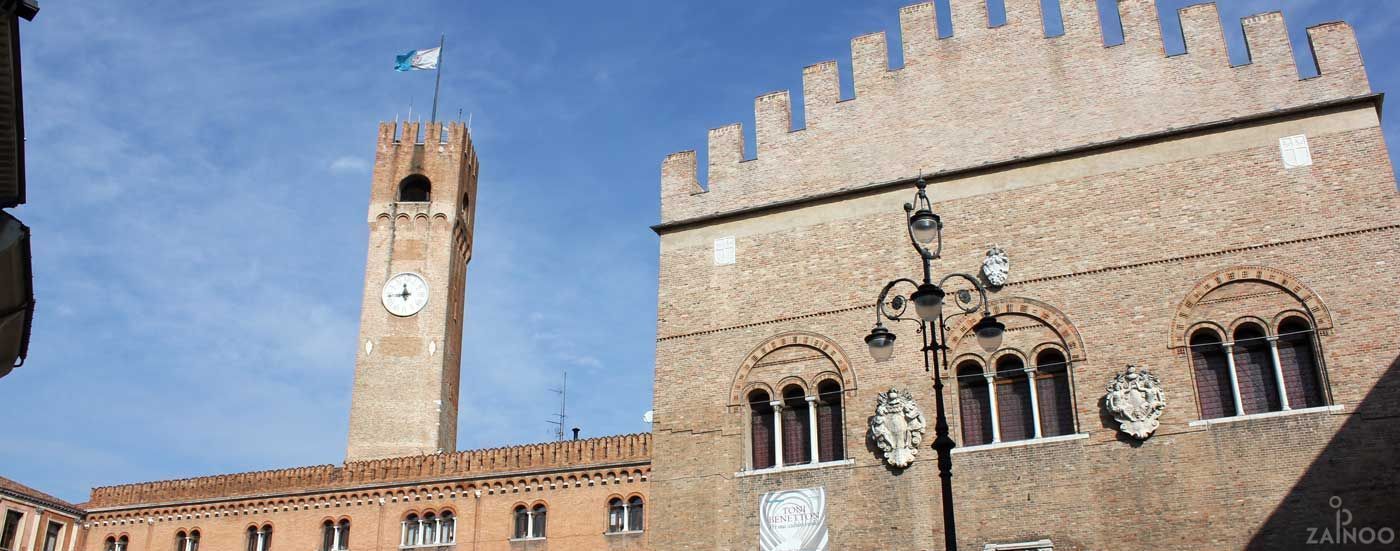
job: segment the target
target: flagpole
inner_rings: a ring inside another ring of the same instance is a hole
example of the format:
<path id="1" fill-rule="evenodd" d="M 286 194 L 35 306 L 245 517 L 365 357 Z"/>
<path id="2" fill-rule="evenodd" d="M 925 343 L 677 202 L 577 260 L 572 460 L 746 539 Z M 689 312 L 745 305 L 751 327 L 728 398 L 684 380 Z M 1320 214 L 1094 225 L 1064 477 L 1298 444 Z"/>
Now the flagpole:
<path id="1" fill-rule="evenodd" d="M 430 122 L 436 123 L 436 115 L 438 103 L 438 96 L 440 88 L 443 47 L 445 43 L 445 32 L 440 37 L 440 41 L 436 72 L 436 78 L 433 104 Z"/>

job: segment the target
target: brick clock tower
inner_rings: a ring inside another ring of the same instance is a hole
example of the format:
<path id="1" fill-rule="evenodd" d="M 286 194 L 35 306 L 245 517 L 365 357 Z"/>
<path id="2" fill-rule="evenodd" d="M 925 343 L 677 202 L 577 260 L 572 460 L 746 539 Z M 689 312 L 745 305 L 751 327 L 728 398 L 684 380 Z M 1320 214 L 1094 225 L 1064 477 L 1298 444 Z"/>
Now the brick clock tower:
<path id="1" fill-rule="evenodd" d="M 346 460 L 351 461 L 455 451 L 466 268 L 471 256 L 474 203 L 479 164 L 464 123 L 380 124 L 368 215 L 369 233 L 365 280 Z"/>

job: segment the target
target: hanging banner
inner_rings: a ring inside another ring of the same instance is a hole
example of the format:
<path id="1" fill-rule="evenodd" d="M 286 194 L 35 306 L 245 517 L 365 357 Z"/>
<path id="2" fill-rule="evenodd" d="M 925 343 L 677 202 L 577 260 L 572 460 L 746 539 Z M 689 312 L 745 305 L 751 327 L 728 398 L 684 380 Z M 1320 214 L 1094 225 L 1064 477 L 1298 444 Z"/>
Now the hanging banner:
<path id="1" fill-rule="evenodd" d="M 828 533 L 826 521 L 825 494 L 823 487 L 771 492 L 762 495 L 760 505 L 760 551 L 828 551 Z"/>

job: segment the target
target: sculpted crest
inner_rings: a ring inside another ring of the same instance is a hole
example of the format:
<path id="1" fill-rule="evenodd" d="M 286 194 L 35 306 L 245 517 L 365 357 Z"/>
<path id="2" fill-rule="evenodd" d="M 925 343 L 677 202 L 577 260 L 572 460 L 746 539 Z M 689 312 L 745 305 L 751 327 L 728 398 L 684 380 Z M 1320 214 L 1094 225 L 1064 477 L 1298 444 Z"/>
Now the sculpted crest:
<path id="1" fill-rule="evenodd" d="M 911 464 L 917 454 L 926 426 L 924 415 L 909 393 L 893 389 L 878 395 L 875 414 L 870 418 L 869 438 L 883 453 L 886 464 L 898 468 L 905 468 Z"/>

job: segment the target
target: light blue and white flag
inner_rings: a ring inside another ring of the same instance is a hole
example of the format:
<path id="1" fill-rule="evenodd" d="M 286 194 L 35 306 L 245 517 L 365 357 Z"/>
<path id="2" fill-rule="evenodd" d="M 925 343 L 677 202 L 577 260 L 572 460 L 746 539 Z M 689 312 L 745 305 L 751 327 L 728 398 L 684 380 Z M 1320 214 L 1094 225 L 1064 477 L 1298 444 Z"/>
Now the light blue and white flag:
<path id="1" fill-rule="evenodd" d="M 438 68 L 441 46 L 429 49 L 421 50 L 413 50 L 401 55 L 396 56 L 395 71 L 405 72 L 415 70 L 433 70 Z"/>

